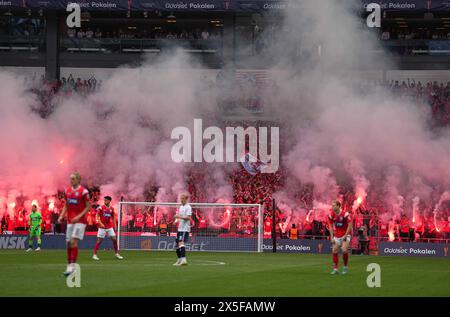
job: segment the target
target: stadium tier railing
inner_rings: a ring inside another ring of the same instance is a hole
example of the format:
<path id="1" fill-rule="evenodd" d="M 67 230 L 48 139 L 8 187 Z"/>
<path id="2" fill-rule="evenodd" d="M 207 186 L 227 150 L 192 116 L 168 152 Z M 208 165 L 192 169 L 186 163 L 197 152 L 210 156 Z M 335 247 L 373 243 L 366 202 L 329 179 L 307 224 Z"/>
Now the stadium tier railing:
<path id="1" fill-rule="evenodd" d="M 61 50 L 68 52 L 86 52 L 109 53 L 158 53 L 163 50 L 178 47 L 189 53 L 194 53 L 213 54 L 217 53 L 221 50 L 222 44 L 221 39 L 213 39 L 203 40 L 199 39 L 195 40 L 173 39 L 165 39 L 111 38 L 75 38 L 63 37 L 61 40 Z"/>
<path id="2" fill-rule="evenodd" d="M 411 49 L 411 55 L 450 55 L 450 39 L 413 39 L 411 40 L 388 40 L 382 41 L 383 46 L 389 51 L 395 53 L 403 54 L 406 48 Z"/>
<path id="3" fill-rule="evenodd" d="M 8 36 L 2 35 L 0 38 L 0 51 L 24 51 L 37 52 L 35 51 L 44 52 L 45 50 L 45 40 L 43 36 Z"/>

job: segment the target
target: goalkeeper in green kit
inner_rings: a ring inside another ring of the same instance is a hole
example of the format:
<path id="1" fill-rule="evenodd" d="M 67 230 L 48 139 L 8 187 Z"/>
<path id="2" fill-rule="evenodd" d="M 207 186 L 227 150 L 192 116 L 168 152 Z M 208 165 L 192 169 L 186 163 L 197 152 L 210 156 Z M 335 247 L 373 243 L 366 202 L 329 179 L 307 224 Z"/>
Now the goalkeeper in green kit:
<path id="1" fill-rule="evenodd" d="M 32 209 L 29 218 L 29 226 L 30 230 L 29 241 L 29 248 L 25 251 L 28 252 L 32 250 L 33 242 L 33 237 L 36 237 L 38 246 L 35 250 L 35 251 L 39 251 L 41 246 L 41 228 L 42 218 L 41 213 L 37 210 L 37 206 L 33 204 Z"/>

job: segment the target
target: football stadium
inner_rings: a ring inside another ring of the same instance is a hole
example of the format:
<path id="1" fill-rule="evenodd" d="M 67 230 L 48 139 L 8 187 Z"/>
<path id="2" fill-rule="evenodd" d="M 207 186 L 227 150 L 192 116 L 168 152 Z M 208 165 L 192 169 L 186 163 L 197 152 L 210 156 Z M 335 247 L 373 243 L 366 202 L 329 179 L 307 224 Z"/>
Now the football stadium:
<path id="1" fill-rule="evenodd" d="M 0 0 L 0 293 L 0 297 L 101 297 L 238 298 L 317 297 L 450 297 L 450 2 L 446 0 L 176 0 L 53 0 Z M 225 303 L 224 311 L 273 311 L 269 300 L 252 303 Z M 191 311 L 197 308 L 183 302 L 172 311 Z"/>

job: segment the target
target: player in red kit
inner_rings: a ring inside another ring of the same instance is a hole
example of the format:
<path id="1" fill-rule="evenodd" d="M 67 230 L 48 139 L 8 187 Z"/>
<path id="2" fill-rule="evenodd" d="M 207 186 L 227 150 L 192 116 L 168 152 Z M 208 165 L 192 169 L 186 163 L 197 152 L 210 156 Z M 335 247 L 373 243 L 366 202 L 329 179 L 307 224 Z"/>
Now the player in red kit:
<path id="1" fill-rule="evenodd" d="M 352 225 L 352 221 L 350 213 L 343 211 L 340 201 L 334 201 L 332 205 L 332 209 L 330 214 L 328 216 L 328 222 L 330 229 L 330 238 L 332 245 L 332 251 L 333 261 L 334 265 L 331 274 L 338 274 L 338 257 L 339 249 L 342 248 L 342 253 L 344 265 L 343 266 L 342 274 L 347 274 L 348 270 L 347 266 L 348 264 L 348 252 L 349 246 L 351 239 Z"/>
<path id="2" fill-rule="evenodd" d="M 115 219 L 114 208 L 110 204 L 113 199 L 109 196 L 104 196 L 104 205 L 97 208 L 97 213 L 96 217 L 99 228 L 98 227 L 97 241 L 94 248 L 94 253 L 92 258 L 95 260 L 99 260 L 97 252 L 103 240 L 107 234 L 112 240 L 115 252 L 115 256 L 119 259 L 124 259 L 118 252 L 118 248 L 116 236 L 114 229 L 116 223 Z"/>
<path id="3" fill-rule="evenodd" d="M 78 172 L 74 172 L 70 177 L 71 187 L 68 187 L 65 191 L 65 204 L 58 220 L 59 224 L 67 215 L 66 243 L 67 241 L 67 255 L 68 265 L 64 275 L 67 276 L 75 272 L 75 265 L 78 253 L 78 241 L 83 239 L 87 221 L 87 214 L 91 207 L 88 190 L 80 185 L 81 177 Z"/>

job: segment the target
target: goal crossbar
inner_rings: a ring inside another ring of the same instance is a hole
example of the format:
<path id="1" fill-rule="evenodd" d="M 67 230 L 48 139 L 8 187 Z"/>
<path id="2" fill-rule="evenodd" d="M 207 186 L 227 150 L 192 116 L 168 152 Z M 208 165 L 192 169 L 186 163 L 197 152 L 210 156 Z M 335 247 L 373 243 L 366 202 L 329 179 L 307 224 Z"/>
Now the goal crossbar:
<path id="1" fill-rule="evenodd" d="M 189 203 L 189 205 L 194 207 L 197 206 L 220 206 L 241 207 L 260 207 L 263 205 L 259 204 L 236 204 L 232 203 L 228 204 L 218 203 Z M 179 206 L 182 204 L 180 203 L 172 203 L 150 202 L 134 202 L 120 201 L 119 205 L 123 204 L 132 205 L 154 206 Z"/>

